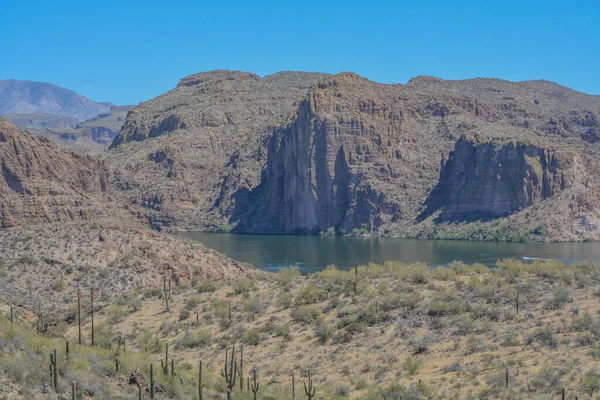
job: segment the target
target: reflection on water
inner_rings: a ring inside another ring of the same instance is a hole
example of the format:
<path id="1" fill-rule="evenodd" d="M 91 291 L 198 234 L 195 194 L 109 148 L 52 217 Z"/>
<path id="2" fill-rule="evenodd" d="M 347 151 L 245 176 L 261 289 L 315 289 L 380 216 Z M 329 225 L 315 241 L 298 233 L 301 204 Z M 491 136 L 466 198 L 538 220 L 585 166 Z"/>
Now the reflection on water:
<path id="1" fill-rule="evenodd" d="M 297 265 L 304 272 L 311 272 L 323 269 L 328 265 L 333 264 L 340 268 L 352 268 L 356 263 L 363 264 L 370 262 L 399 261 L 407 263 L 428 260 L 432 265 L 445 264 L 455 260 L 460 260 L 469 264 L 477 262 L 487 265 L 494 265 L 497 260 L 511 257 L 525 260 L 542 259 L 553 259 L 569 262 L 584 260 L 600 261 L 600 243 L 517 243 L 421 240 L 384 238 L 325 237 L 311 236 L 242 235 L 195 232 L 184 232 L 177 235 L 200 242 L 235 259 L 250 263 L 259 268 L 270 270 L 276 270 L 284 266 Z"/>

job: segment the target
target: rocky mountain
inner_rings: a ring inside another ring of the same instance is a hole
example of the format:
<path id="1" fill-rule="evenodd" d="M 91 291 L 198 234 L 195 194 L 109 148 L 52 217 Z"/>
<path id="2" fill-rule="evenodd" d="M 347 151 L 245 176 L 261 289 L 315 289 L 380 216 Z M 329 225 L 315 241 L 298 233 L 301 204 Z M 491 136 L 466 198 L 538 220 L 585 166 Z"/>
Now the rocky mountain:
<path id="1" fill-rule="evenodd" d="M 8 79 L 0 81 L 0 114 L 51 114 L 76 118 L 80 121 L 85 121 L 109 110 L 112 104 L 105 102 L 100 103 L 91 100 L 70 90 L 48 83 Z"/>
<path id="2" fill-rule="evenodd" d="M 132 110 L 106 159 L 115 169 L 114 187 L 142 209 L 153 225 L 169 229 L 232 229 L 237 232 L 302 233 L 333 231 L 414 237 L 511 240 L 600 240 L 600 122 L 600 97 L 582 94 L 546 81 L 511 82 L 494 79 L 446 81 L 431 77 L 418 77 L 403 85 L 378 84 L 348 72 L 332 76 L 291 73 L 282 73 L 264 77 L 238 72 L 218 71 L 185 77 L 174 90 Z"/>

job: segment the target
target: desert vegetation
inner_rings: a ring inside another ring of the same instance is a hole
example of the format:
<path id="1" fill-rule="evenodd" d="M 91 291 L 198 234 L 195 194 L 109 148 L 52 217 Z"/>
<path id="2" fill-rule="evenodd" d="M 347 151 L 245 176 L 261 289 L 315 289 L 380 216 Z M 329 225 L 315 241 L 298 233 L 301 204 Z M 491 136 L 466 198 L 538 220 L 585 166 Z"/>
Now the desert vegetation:
<path id="1" fill-rule="evenodd" d="M 90 300 L 82 302 L 82 342 L 79 346 L 78 312 L 68 315 L 65 320 L 42 329 L 37 315 L 15 305 L 6 305 L 0 321 L 0 364 L 2 381 L 0 397 L 40 399 L 70 396 L 74 387 L 77 399 L 90 398 L 114 399 L 153 398 L 198 399 L 202 387 L 202 398 L 265 399 L 302 398 L 325 399 L 357 398 L 362 399 L 540 399 L 555 398 L 580 399 L 595 398 L 600 387 L 600 371 L 596 365 L 600 355 L 600 323 L 598 301 L 600 294 L 600 264 L 584 262 L 568 266 L 558 262 L 503 260 L 494 268 L 457 262 L 432 269 L 423 263 L 406 265 L 393 262 L 357 266 L 353 271 L 343 271 L 331 266 L 320 272 L 303 277 L 296 268 L 283 269 L 276 273 L 258 272 L 252 277 L 218 282 L 197 277 L 168 289 L 169 271 L 158 272 L 156 287 L 95 302 L 93 347 Z M 70 287 L 56 288 L 68 292 Z"/>

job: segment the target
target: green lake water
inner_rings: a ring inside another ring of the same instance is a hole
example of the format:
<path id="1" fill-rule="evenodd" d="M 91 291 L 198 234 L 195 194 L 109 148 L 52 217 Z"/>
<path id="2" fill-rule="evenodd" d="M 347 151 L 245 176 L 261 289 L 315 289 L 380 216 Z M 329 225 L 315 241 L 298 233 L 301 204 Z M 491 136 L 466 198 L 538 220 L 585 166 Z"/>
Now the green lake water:
<path id="1" fill-rule="evenodd" d="M 421 240 L 384 238 L 329 237 L 309 236 L 246 235 L 193 232 L 184 232 L 176 235 L 202 243 L 237 260 L 250 263 L 256 267 L 268 270 L 275 270 L 287 266 L 296 265 L 305 273 L 324 269 L 327 265 L 334 264 L 339 268 L 352 268 L 356 263 L 363 264 L 370 262 L 399 261 L 406 263 L 428 260 L 433 265 L 446 264 L 454 260 L 461 260 L 467 264 L 478 263 L 493 266 L 498 259 L 513 258 L 525 260 L 542 259 L 554 259 L 570 263 L 582 260 L 600 261 L 600 243 L 517 243 Z"/>

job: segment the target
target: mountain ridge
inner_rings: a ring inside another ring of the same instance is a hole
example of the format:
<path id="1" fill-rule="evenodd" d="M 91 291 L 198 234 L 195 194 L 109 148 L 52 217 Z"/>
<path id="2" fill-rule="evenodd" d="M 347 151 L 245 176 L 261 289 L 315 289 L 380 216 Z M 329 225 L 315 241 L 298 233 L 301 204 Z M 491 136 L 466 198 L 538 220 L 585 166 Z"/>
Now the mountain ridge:
<path id="1" fill-rule="evenodd" d="M 574 154 L 594 171 L 598 168 L 600 131 L 600 97 L 585 94 L 545 81 L 516 82 L 483 78 L 455 81 L 423 76 L 411 79 L 407 84 L 376 83 L 349 71 L 333 75 L 274 74 L 263 78 L 251 73 L 223 70 L 190 75 L 182 79 L 174 89 L 132 110 L 106 158 L 115 170 L 117 190 L 141 207 L 154 226 L 169 229 L 228 229 L 242 233 L 314 233 L 331 229 L 345 232 L 368 230 L 372 235 L 437 238 L 461 236 L 463 228 L 431 213 L 431 218 L 421 218 L 426 203 L 430 193 L 442 178 L 443 160 L 450 155 L 465 155 L 456 147 L 461 138 L 475 135 L 489 143 L 538 143 L 535 151 L 530 149 L 521 174 L 530 175 L 537 171 L 543 157 L 556 149 Z M 531 211 L 540 205 L 554 203 L 576 210 L 558 191 L 548 198 L 536 197 L 535 203 L 509 201 L 510 206 L 491 222 L 474 216 L 466 219 L 468 230 L 483 227 L 492 239 L 499 223 L 508 223 L 520 240 L 586 240 L 600 237 L 595 178 L 588 173 L 581 183 L 563 185 L 564 190 L 592 206 L 587 218 L 581 210 L 559 221 Z M 280 91 L 294 87 L 294 94 L 275 111 L 264 107 L 248 112 L 259 94 L 262 102 L 281 97 Z M 208 155 L 221 154 L 221 162 L 201 167 L 186 147 L 191 144 Z M 243 140 L 220 142 L 236 131 L 244 131 Z M 573 175 L 566 170 L 554 168 L 540 173 Z M 133 163 L 123 159 L 125 155 L 134 157 L 137 177 L 130 173 Z M 500 175 L 514 181 L 513 175 L 501 168 Z M 512 157 L 512 150 L 492 157 Z M 236 143 L 234 152 L 220 146 Z M 542 175 L 529 181 L 541 186 Z M 545 230 L 533 225 L 540 218 L 539 224 L 550 226 Z M 507 187 L 517 187 L 520 183 L 507 181 Z M 482 161 L 463 160 L 464 166 Z M 528 232 L 547 231 L 543 237 Z M 194 176 L 202 177 L 201 190 Z M 269 87 L 270 80 L 280 83 Z M 197 175 L 202 170 L 211 172 Z"/>
<path id="2" fill-rule="evenodd" d="M 10 79 L 0 80 L 0 114 L 27 114 L 38 113 L 59 115 L 76 118 L 80 121 L 84 121 L 109 110 L 114 104 L 107 102 L 96 102 L 69 89 L 54 84 L 34 81 Z"/>

